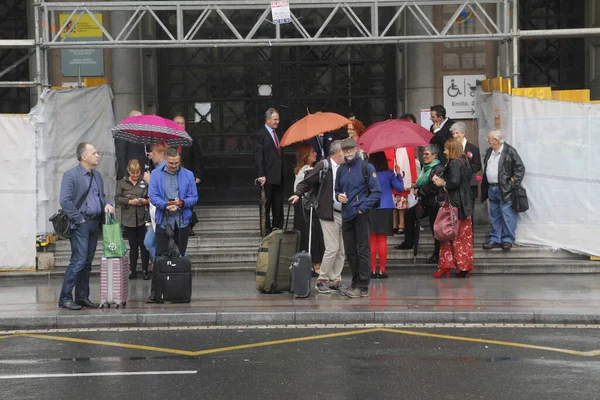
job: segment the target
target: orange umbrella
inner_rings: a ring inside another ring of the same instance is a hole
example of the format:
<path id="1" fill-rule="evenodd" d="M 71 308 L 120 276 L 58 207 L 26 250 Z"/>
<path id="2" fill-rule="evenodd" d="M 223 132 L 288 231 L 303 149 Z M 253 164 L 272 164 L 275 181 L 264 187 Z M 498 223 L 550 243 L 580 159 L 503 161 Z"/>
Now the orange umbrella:
<path id="1" fill-rule="evenodd" d="M 336 113 L 326 112 L 318 112 L 313 114 L 310 114 L 296 122 L 286 131 L 281 141 L 280 146 L 284 147 L 295 143 L 304 141 L 314 137 L 322 133 L 333 131 L 349 124 L 352 121 Z"/>

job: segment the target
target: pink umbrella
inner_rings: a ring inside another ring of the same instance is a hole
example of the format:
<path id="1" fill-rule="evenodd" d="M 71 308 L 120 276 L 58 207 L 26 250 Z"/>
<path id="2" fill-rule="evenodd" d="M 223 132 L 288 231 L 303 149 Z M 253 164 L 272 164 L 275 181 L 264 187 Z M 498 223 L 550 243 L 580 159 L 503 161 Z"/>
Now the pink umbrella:
<path id="1" fill-rule="evenodd" d="M 179 125 L 173 121 L 156 115 L 144 115 L 130 117 L 122 121 L 111 130 L 114 138 L 119 139 L 138 144 L 151 145 L 157 143 L 165 143 L 170 146 L 191 146 L 193 140 L 186 131 Z"/>
<path id="2" fill-rule="evenodd" d="M 370 125 L 359 138 L 357 142 L 359 148 L 369 154 L 389 149 L 392 149 L 415 146 L 427 146 L 433 136 L 430 132 L 419 125 L 407 120 L 395 119 L 397 120 L 388 120 Z"/>

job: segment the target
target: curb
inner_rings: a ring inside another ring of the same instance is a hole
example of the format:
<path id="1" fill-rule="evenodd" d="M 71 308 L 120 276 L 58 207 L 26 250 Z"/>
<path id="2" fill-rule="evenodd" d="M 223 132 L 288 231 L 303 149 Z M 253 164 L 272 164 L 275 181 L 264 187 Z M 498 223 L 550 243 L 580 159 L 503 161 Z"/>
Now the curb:
<path id="1" fill-rule="evenodd" d="M 93 311 L 89 313 L 75 312 L 69 314 L 63 313 L 52 315 L 9 317 L 0 317 L 0 330 L 87 328 L 128 327 L 209 326 L 248 325 L 295 325 L 318 324 L 428 324 L 432 323 L 483 324 L 487 323 L 530 324 L 600 325 L 600 314 L 554 314 L 535 312 L 515 312 L 415 311 L 338 311 L 334 312 L 318 311 L 247 312 L 163 313 L 127 313 L 108 315 L 104 312 Z"/>

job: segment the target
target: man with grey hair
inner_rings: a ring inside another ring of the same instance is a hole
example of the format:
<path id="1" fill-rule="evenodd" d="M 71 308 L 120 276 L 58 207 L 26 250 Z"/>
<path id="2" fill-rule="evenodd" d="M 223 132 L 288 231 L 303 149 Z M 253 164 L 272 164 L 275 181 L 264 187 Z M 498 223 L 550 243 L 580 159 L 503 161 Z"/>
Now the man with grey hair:
<path id="1" fill-rule="evenodd" d="M 89 283 L 92 263 L 101 229 L 101 222 L 104 212 L 114 213 L 114 207 L 107 202 L 104 190 L 103 180 L 100 173 L 93 169 L 99 164 L 99 155 L 95 148 L 92 144 L 83 142 L 78 144 L 76 152 L 79 165 L 66 171 L 63 175 L 60 190 L 60 206 L 70 219 L 71 231 L 70 243 L 71 247 L 71 258 L 65 273 L 58 306 L 70 310 L 79 310 L 84 307 L 97 308 L 99 305 L 90 301 L 89 296 L 90 292 Z M 75 298 L 73 298 L 73 288 L 75 293 Z"/>
<path id="2" fill-rule="evenodd" d="M 342 140 L 335 140 L 329 147 L 329 157 L 318 162 L 315 166 L 297 186 L 295 194 L 288 199 L 293 205 L 311 189 L 317 191 L 317 203 L 316 212 L 319 217 L 325 245 L 325 249 L 316 286 L 318 292 L 324 294 L 331 293 L 332 289 L 339 290 L 341 285 L 341 275 L 345 259 L 342 232 L 342 204 L 334 197 L 334 190 L 338 168 L 345 161 L 341 146 Z"/>
<path id="3" fill-rule="evenodd" d="M 254 159 L 258 177 L 255 181 L 265 188 L 266 201 L 265 210 L 266 214 L 265 219 L 266 231 L 269 232 L 275 228 L 283 229 L 283 193 L 284 185 L 282 152 L 276 130 L 279 124 L 280 119 L 278 111 L 273 108 L 269 108 L 265 113 L 265 125 L 260 128 L 256 133 L 254 139 Z M 272 209 L 272 222 L 269 216 Z"/>
<path id="4" fill-rule="evenodd" d="M 510 250 L 515 240 L 515 232 L 517 224 L 517 213 L 512 204 L 512 193 L 521 183 L 525 174 L 525 167 L 515 148 L 504 142 L 502 132 L 498 130 L 493 130 L 488 135 L 487 140 L 490 146 L 485 155 L 481 198 L 482 202 L 489 199 L 489 214 L 492 227 L 489 240 L 482 248 L 486 249 L 501 248 L 506 251 Z"/>

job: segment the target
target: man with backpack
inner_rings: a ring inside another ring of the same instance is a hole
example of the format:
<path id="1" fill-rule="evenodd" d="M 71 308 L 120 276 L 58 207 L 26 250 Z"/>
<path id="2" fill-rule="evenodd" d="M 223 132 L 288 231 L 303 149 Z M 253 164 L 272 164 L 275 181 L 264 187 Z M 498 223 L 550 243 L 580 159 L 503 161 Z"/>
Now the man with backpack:
<path id="1" fill-rule="evenodd" d="M 357 152 L 355 139 L 347 138 L 342 141 L 341 145 L 346 162 L 337 172 L 335 187 L 335 197 L 342 205 L 342 228 L 345 251 L 352 273 L 352 282 L 350 286 L 344 289 L 340 289 L 340 293 L 351 298 L 368 297 L 371 271 L 370 260 L 369 225 L 369 218 L 368 214 L 371 209 L 378 207 L 381 196 L 381 191 L 374 166 L 363 160 Z"/>
<path id="2" fill-rule="evenodd" d="M 304 197 L 303 202 L 308 206 L 313 206 L 320 221 L 324 239 L 325 249 L 316 286 L 317 291 L 322 294 L 331 293 L 332 290 L 339 290 L 341 286 L 341 274 L 345 259 L 342 235 L 342 204 L 334 198 L 334 191 L 336 174 L 339 167 L 343 163 L 344 159 L 340 140 L 335 140 L 329 147 L 329 157 L 318 162 L 312 170 L 308 171 L 303 181 L 298 184 L 294 195 L 288 199 L 294 205 L 300 198 Z"/>

